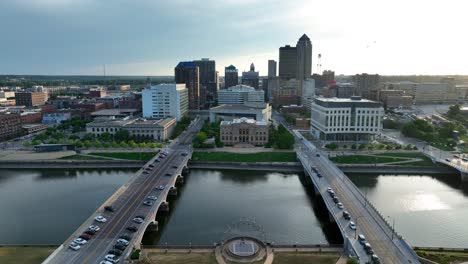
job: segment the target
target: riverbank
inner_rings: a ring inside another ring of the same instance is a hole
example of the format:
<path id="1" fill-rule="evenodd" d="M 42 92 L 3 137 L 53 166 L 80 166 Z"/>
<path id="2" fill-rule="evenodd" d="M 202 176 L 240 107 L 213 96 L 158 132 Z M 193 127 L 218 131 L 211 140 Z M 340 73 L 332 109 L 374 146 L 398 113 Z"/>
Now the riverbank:
<path id="1" fill-rule="evenodd" d="M 297 157 L 295 152 L 268 152 L 246 153 L 218 152 L 199 152 L 197 151 L 193 153 L 192 158 L 193 161 L 223 162 L 297 162 Z"/>
<path id="2" fill-rule="evenodd" d="M 0 246 L 0 263 L 5 264 L 15 264 L 19 263 L 24 264 L 38 264 L 43 262 L 58 246 L 52 246 L 46 245 L 48 246 Z"/>

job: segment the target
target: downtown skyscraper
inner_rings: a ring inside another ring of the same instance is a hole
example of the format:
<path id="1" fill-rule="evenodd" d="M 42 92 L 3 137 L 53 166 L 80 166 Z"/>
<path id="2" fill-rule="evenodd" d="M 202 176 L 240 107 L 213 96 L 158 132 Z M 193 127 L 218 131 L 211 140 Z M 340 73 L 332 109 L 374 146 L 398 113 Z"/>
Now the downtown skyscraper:
<path id="1" fill-rule="evenodd" d="M 176 66 L 174 70 L 175 74 L 175 80 L 176 84 L 184 84 L 188 91 L 188 109 L 193 110 L 199 110 L 201 105 L 200 102 L 200 90 L 199 71 L 199 67 L 195 63 L 190 61 L 181 62 Z"/>
<path id="2" fill-rule="evenodd" d="M 225 89 L 237 85 L 239 82 L 238 70 L 237 69 L 234 65 L 229 65 L 231 66 L 225 67 L 225 81 L 224 79 L 225 85 Z"/>

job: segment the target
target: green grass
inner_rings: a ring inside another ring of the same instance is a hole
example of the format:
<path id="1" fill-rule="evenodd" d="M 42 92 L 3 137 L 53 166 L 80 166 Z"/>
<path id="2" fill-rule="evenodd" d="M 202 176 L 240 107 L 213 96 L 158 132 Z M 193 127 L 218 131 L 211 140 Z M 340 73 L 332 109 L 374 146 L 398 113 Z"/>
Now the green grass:
<path id="1" fill-rule="evenodd" d="M 468 253 L 462 252 L 448 252 L 430 251 L 416 250 L 416 253 L 420 256 L 424 258 L 428 259 L 441 264 L 447 264 L 458 263 L 466 261 L 468 261 Z"/>
<path id="2" fill-rule="evenodd" d="M 433 166 L 434 164 L 431 159 L 421 153 L 417 152 L 415 153 L 385 153 L 379 154 L 377 155 L 384 156 L 394 157 L 411 158 L 418 158 L 423 160 L 414 162 L 400 164 L 402 165 L 421 166 Z"/>
<path id="3" fill-rule="evenodd" d="M 299 252 L 295 252 L 293 253 L 275 253 L 274 256 L 273 264 L 335 264 L 340 256 L 335 253 L 321 253 Z"/>
<path id="4" fill-rule="evenodd" d="M 297 160 L 295 152 L 265 152 L 244 154 L 223 152 L 194 152 L 192 156 L 192 160 L 197 161 L 215 161 L 238 162 L 296 162 Z"/>
<path id="5" fill-rule="evenodd" d="M 95 157 L 84 156 L 77 154 L 75 155 L 67 156 L 59 158 L 59 159 L 64 160 L 106 160 L 105 158 Z"/>
<path id="6" fill-rule="evenodd" d="M 25 264 L 37 264 L 42 263 L 42 261 L 46 259 L 57 247 L 0 247 L 0 263 L 5 264 L 14 264 L 18 263 Z"/>
<path id="7" fill-rule="evenodd" d="M 330 160 L 336 163 L 345 164 L 369 164 L 382 163 L 393 162 L 404 161 L 407 159 L 403 159 L 394 157 L 377 157 L 361 155 L 349 155 L 345 156 L 341 156 L 335 157 L 330 158 Z"/>
<path id="8" fill-rule="evenodd" d="M 113 158 L 131 160 L 138 160 L 147 161 L 154 157 L 156 154 L 156 152 L 113 152 L 101 153 L 91 152 L 93 153 L 89 153 L 89 155 L 93 155 L 95 156 Z"/>
<path id="9" fill-rule="evenodd" d="M 199 264 L 217 264 L 217 262 L 214 253 L 189 253 L 191 254 L 185 253 L 149 253 L 148 256 L 152 263 L 176 264 L 196 263 Z"/>

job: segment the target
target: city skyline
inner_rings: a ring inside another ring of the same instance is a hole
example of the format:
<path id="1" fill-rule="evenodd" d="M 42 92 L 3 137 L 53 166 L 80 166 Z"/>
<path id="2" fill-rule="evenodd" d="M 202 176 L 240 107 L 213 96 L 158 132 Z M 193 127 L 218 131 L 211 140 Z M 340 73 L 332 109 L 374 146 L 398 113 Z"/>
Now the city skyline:
<path id="1" fill-rule="evenodd" d="M 7 40 L 1 43 L 2 59 L 0 74 L 91 75 L 102 75 L 105 64 L 107 75 L 173 75 L 173 67 L 179 61 L 209 58 L 216 61 L 216 70 L 223 74 L 225 66 L 234 65 L 241 71 L 247 71 L 252 61 L 262 76 L 267 76 L 268 60 L 278 60 L 278 48 L 285 45 L 295 45 L 297 39 L 305 33 L 310 37 L 313 46 L 312 71 L 317 73 L 317 55 L 322 54 L 322 70 L 331 69 L 338 74 L 377 73 L 382 75 L 441 74 L 463 74 L 468 65 L 468 56 L 464 49 L 468 41 L 463 35 L 463 11 L 466 4 L 460 1 L 425 1 L 423 8 L 419 4 L 400 1 L 387 1 L 376 7 L 368 0 L 352 1 L 330 1 L 326 3 L 317 1 L 274 1 L 240 0 L 208 1 L 202 3 L 184 0 L 161 3 L 144 0 L 135 5 L 133 1 L 120 0 L 110 5 L 98 0 L 27 0 L 19 1 L 7 0 L 0 3 L 0 13 L 7 23 L 0 24 L 0 30 Z M 258 16 L 257 10 L 262 10 L 263 16 Z M 219 34 L 227 31 L 234 34 Z"/>

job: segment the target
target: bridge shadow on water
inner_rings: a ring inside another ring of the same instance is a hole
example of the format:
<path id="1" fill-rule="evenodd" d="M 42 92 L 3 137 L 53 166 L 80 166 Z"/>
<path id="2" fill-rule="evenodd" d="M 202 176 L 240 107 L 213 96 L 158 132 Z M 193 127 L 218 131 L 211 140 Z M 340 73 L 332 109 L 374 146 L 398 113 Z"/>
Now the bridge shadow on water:
<path id="1" fill-rule="evenodd" d="M 328 210 L 323 199 L 321 195 L 315 195 L 314 191 L 314 187 L 312 181 L 306 174 L 302 173 L 298 175 L 304 190 L 307 194 L 309 198 L 309 202 L 317 218 L 320 223 L 325 236 L 329 244 L 343 244 L 343 238 L 339 229 L 338 225 L 334 222 L 330 221 Z"/>

